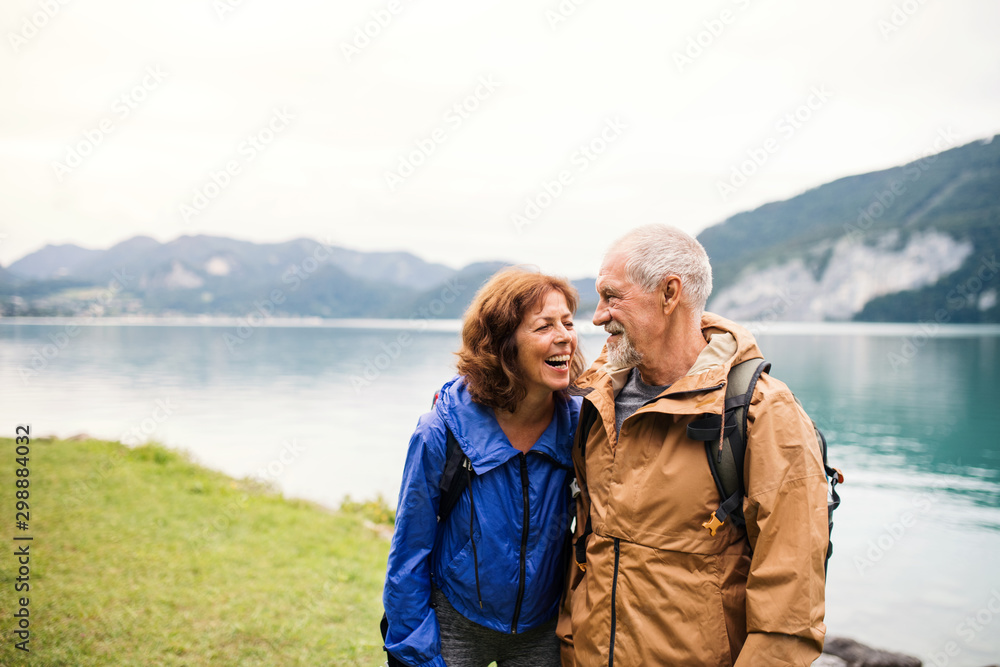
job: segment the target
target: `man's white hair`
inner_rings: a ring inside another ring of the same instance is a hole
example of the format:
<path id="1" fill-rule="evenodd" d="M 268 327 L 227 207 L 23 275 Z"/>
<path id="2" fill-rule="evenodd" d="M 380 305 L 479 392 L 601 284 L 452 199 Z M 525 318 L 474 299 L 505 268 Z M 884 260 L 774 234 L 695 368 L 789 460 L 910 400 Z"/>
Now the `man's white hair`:
<path id="1" fill-rule="evenodd" d="M 626 256 L 625 275 L 628 280 L 644 289 L 647 293 L 657 289 L 668 276 L 675 275 L 681 279 L 683 297 L 696 314 L 701 314 L 712 291 L 712 273 L 708 256 L 702 245 L 693 237 L 681 230 L 665 224 L 653 224 L 634 229 L 616 241 L 610 248 L 606 256 L 622 252 Z"/>

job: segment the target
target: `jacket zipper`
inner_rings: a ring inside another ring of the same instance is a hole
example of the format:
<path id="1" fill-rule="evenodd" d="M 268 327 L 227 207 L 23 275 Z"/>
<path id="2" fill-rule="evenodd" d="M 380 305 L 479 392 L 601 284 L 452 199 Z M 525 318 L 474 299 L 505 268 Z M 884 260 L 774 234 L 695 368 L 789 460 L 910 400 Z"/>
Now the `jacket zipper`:
<path id="1" fill-rule="evenodd" d="M 620 538 L 614 538 L 614 550 L 615 554 L 613 578 L 611 596 L 611 619 L 610 630 L 609 667 L 613 667 L 614 661 L 614 654 L 616 627 L 616 597 L 617 579 L 619 570 L 620 552 Z"/>
<path id="2" fill-rule="evenodd" d="M 519 617 L 524 594 L 526 573 L 526 553 L 529 531 L 529 494 L 527 461 L 525 453 L 519 453 L 523 503 L 523 523 L 520 553 L 520 567 L 518 591 L 511 629 L 511 634 L 516 634 Z"/>
<path id="3" fill-rule="evenodd" d="M 614 655 L 616 628 L 616 603 L 617 581 L 619 571 L 620 557 L 620 538 L 614 538 L 614 550 L 615 554 L 613 575 L 611 597 L 611 619 L 610 626 L 609 667 L 613 667 L 614 663 Z M 720 389 L 726 384 L 722 383 L 715 386 L 665 394 L 654 398 L 643 404 L 640 409 L 658 401 L 660 398 L 672 398 L 691 393 L 698 393 Z"/>

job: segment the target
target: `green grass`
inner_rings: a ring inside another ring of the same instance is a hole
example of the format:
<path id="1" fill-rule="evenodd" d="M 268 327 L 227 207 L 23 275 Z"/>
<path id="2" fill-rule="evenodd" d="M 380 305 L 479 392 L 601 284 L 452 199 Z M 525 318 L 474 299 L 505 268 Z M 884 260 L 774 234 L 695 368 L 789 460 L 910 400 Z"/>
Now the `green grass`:
<path id="1" fill-rule="evenodd" d="M 184 455 L 153 444 L 132 449 L 117 443 L 34 440 L 30 446 L 30 531 L 15 530 L 14 440 L 0 438 L 0 537 L 0 665 L 381 665 L 384 661 L 378 627 L 388 542 L 373 531 L 369 517 L 393 518 L 375 503 L 348 503 L 337 513 L 303 501 L 289 500 L 248 480 L 236 480 L 193 464 Z M 30 654 L 15 649 L 13 610 L 17 608 L 15 548 L 12 536 L 30 534 Z"/>

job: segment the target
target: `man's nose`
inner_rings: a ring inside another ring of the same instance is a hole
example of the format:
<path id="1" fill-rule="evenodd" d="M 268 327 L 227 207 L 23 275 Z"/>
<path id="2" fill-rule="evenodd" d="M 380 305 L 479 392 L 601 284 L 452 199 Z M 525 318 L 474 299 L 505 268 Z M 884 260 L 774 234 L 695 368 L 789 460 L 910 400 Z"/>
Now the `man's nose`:
<path id="1" fill-rule="evenodd" d="M 592 322 L 595 326 L 602 326 L 611 320 L 608 307 L 606 301 L 602 298 L 598 304 L 593 317 Z"/>

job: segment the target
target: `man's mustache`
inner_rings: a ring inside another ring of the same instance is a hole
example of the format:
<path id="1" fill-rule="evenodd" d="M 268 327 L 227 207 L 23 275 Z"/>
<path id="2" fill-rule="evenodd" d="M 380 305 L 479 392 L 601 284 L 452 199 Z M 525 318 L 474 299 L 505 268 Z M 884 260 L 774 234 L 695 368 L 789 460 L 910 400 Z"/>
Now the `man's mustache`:
<path id="1" fill-rule="evenodd" d="M 604 328 L 607 333 L 614 335 L 621 334 L 625 334 L 625 328 L 619 323 L 612 321 L 605 325 Z"/>

